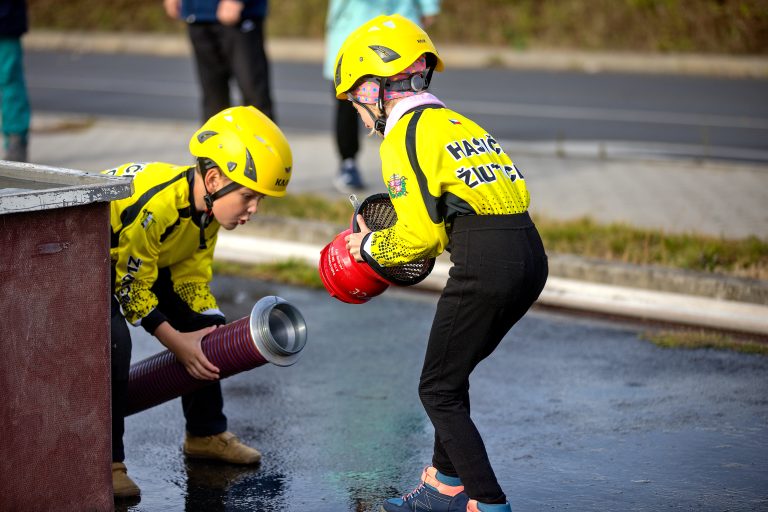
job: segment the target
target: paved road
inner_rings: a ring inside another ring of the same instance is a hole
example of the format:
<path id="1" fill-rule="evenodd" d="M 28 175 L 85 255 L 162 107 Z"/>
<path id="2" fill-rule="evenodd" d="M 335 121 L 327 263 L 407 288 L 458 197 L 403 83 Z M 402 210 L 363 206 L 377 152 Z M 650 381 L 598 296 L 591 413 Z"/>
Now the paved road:
<path id="1" fill-rule="evenodd" d="M 554 314 L 539 310 L 530 313 L 516 326 L 491 359 L 481 365 L 472 380 L 473 411 L 502 484 L 517 511 L 756 511 L 768 508 L 768 358 L 707 350 L 690 351 L 661 349 L 638 339 L 638 327 Z M 127 466 L 145 493 L 140 504 L 122 504 L 117 510 L 144 511 L 222 511 L 309 512 L 372 511 L 381 500 L 410 490 L 430 455 L 431 429 L 416 396 L 417 379 L 436 296 L 388 293 L 363 306 L 344 305 L 320 291 L 223 278 L 214 281 L 214 290 L 231 320 L 245 316 L 254 302 L 264 295 L 280 295 L 300 309 L 308 322 L 309 342 L 297 365 L 286 368 L 263 366 L 226 380 L 223 385 L 230 427 L 265 453 L 262 467 L 247 470 L 225 465 L 186 463 L 178 448 L 184 431 L 178 400 L 127 418 Z M 140 334 L 134 342 L 134 361 L 159 351 L 159 344 Z"/>
<path id="2" fill-rule="evenodd" d="M 732 161 L 713 163 L 708 160 L 658 158 L 659 155 L 701 155 L 701 146 L 610 141 L 604 146 L 593 141 L 526 140 L 546 136 L 525 130 L 536 123 L 513 115 L 495 116 L 473 104 L 479 120 L 507 134 L 498 137 L 525 174 L 532 194 L 532 210 L 536 215 L 567 220 L 586 216 L 602 223 L 618 222 L 672 232 L 708 234 L 733 238 L 755 235 L 764 238 L 768 232 L 766 165 L 737 165 Z M 197 126 L 197 94 L 190 59 L 118 55 L 29 52 L 28 69 L 35 115 L 31 157 L 35 163 L 93 171 L 132 161 L 165 161 L 179 163 L 190 161 L 186 142 Z M 679 83 L 674 96 L 688 117 L 714 116 L 750 119 L 758 125 L 768 119 L 768 102 L 757 101 L 766 94 L 765 81 L 641 75 L 542 73 L 493 70 L 463 70 L 444 74 L 445 100 L 460 102 L 462 81 L 481 73 L 499 77 L 495 88 L 486 83 L 487 91 L 509 100 L 510 88 L 517 84 L 531 107 L 545 101 L 552 103 L 557 92 L 567 98 L 565 112 L 599 112 L 625 109 L 675 112 L 662 94 L 657 99 L 634 88 L 660 91 L 662 83 Z M 337 197 L 332 183 L 339 167 L 331 130 L 330 93 L 315 64 L 275 63 L 275 88 L 281 120 L 293 147 L 296 174 L 290 186 L 293 193 L 310 191 Z M 360 158 L 361 170 L 371 193 L 383 191 L 377 138 L 364 138 Z M 768 146 L 765 142 L 766 129 L 751 129 L 752 137 L 738 138 L 747 146 L 726 148 L 719 154 L 768 162 Z M 662 127 L 626 122 L 625 129 L 643 129 L 640 139 L 665 139 L 656 135 L 685 126 L 667 125 Z M 67 116 L 46 115 L 53 111 L 94 115 L 94 123 L 71 123 Z M 574 126 L 557 117 L 540 116 L 552 126 Z M 601 126 L 599 119 L 577 121 L 579 129 Z M 628 103 L 600 103 L 600 96 L 625 98 Z M 588 98 L 575 91 L 596 91 Z M 554 85 L 570 84 L 571 77 L 580 87 Z M 627 136 L 616 130 L 617 137 Z"/>
<path id="3" fill-rule="evenodd" d="M 660 154 L 768 162 L 768 80 L 660 75 L 529 71 L 501 69 L 452 69 L 434 81 L 434 91 L 451 106 L 479 121 L 500 139 L 530 142 L 584 144 L 610 143 L 625 146 L 625 151 L 643 151 Z M 27 74 L 33 105 L 36 110 L 183 120 L 198 118 L 198 90 L 190 57 L 165 57 L 115 54 L 78 54 L 62 52 L 28 51 L 26 60 Z M 275 62 L 273 81 L 280 123 L 285 129 L 324 132 L 331 126 L 330 84 L 322 78 L 319 64 Z"/>

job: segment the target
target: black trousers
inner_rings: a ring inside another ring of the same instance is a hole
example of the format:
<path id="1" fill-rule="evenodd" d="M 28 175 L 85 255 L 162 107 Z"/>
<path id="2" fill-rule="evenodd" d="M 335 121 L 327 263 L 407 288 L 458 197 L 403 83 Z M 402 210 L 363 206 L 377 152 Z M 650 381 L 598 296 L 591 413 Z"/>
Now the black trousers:
<path id="1" fill-rule="evenodd" d="M 335 88 L 333 91 L 334 102 L 336 103 L 335 124 L 335 130 L 337 147 L 342 160 L 349 158 L 355 158 L 359 150 L 360 140 L 359 127 L 360 123 L 358 114 L 351 101 L 343 100 L 337 100 L 335 97 Z"/>
<path id="2" fill-rule="evenodd" d="M 122 462 L 125 458 L 123 439 L 125 410 L 127 406 L 127 393 L 132 345 L 130 334 L 126 321 L 121 312 L 113 290 L 111 315 L 111 344 L 112 402 L 112 462 Z M 187 432 L 196 436 L 214 435 L 223 432 L 227 429 L 227 420 L 223 412 L 223 401 L 220 382 L 216 381 L 198 390 L 182 396 L 182 405 L 185 418 Z M 157 281 L 152 289 L 159 299 L 159 308 L 167 317 L 172 326 L 182 332 L 191 332 L 213 325 L 220 325 L 226 322 L 222 316 L 198 314 L 191 310 L 173 290 L 168 269 L 160 269 Z M 114 272 L 111 281 L 114 283 Z M 158 353 L 163 345 L 159 345 Z"/>
<path id="3" fill-rule="evenodd" d="M 490 355 L 513 325 L 524 315 L 542 291 L 548 274 L 547 260 L 541 239 L 528 213 L 505 216 L 468 216 L 455 218 L 451 239 L 451 267 L 448 280 L 439 300 L 429 339 L 419 386 L 419 396 L 435 429 L 433 464 L 442 474 L 460 477 L 470 498 L 489 503 L 504 503 L 506 499 L 490 464 L 482 438 L 470 417 L 469 376 L 478 363 Z"/>
<path id="4" fill-rule="evenodd" d="M 276 121 L 270 90 L 269 66 L 264 48 L 263 18 L 242 20 L 238 26 L 227 26 L 216 23 L 207 24 L 203 23 L 188 25 L 188 33 L 193 48 L 198 77 L 202 92 L 204 121 L 224 109 L 232 106 L 230 95 L 230 80 L 234 77 L 242 94 L 244 104 L 254 106 L 272 119 Z"/>

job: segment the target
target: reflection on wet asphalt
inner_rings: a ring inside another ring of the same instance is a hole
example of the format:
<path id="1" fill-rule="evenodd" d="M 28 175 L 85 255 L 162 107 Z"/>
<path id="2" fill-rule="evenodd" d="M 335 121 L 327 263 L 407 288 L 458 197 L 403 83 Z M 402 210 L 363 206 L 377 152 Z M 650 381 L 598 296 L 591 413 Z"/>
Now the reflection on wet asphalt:
<path id="1" fill-rule="evenodd" d="M 661 349 L 638 339 L 635 327 L 533 311 L 516 326 L 490 359 L 478 366 L 472 381 L 472 410 L 501 483 L 516 511 L 637 511 L 684 510 L 740 511 L 768 509 L 768 358 L 707 350 L 690 351 Z M 292 367 L 263 366 L 223 381 L 225 408 L 231 430 L 264 453 L 262 465 L 252 468 L 185 460 L 181 453 L 184 423 L 179 399 L 127 418 L 125 441 L 129 473 L 143 489 L 139 503 L 118 503 L 117 511 L 242 511 L 289 512 L 374 511 L 381 500 L 412 490 L 431 455 L 432 430 L 417 397 L 417 384 L 436 296 L 389 291 L 365 305 L 343 305 L 323 292 L 232 278 L 215 279 L 213 289 L 230 321 L 246 316 L 255 302 L 264 295 L 279 295 L 301 310 L 308 323 L 309 340 L 300 360 Z M 133 362 L 159 351 L 160 343 L 135 329 Z"/>

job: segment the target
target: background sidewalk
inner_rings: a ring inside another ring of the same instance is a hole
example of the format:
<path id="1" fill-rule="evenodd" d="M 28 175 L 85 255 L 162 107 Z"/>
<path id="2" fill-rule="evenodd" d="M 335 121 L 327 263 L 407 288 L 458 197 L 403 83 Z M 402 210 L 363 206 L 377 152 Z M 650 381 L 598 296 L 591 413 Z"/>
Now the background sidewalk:
<path id="1" fill-rule="evenodd" d="M 686 161 L 595 158 L 556 155 L 501 141 L 523 172 L 532 195 L 532 214 L 567 220 L 587 215 L 600 222 L 623 222 L 640 227 L 658 228 L 670 232 L 689 232 L 736 237 L 768 237 L 768 169 L 760 166 L 705 164 Z M 768 283 L 666 269 L 599 262 L 568 255 L 551 255 L 551 276 L 540 302 L 553 306 L 768 334 Z M 129 162 L 159 161 L 191 165 L 187 147 L 189 135 L 197 128 L 193 123 L 100 118 L 96 119 L 35 114 L 31 160 L 36 163 L 96 172 Z M 221 234 L 216 257 L 245 263 L 294 257 L 316 266 L 321 248 L 340 231 L 338 226 L 319 225 L 313 222 L 258 218 L 236 232 Z M 294 153 L 294 173 L 290 188 L 291 193 L 313 193 L 332 198 L 345 197 L 332 187 L 336 169 L 336 159 L 330 134 L 286 133 Z M 369 189 L 358 196 L 386 191 L 379 175 L 378 140 L 365 139 L 361 162 Z M 444 257 L 423 287 L 439 291 L 448 275 Z"/>
<path id="2" fill-rule="evenodd" d="M 531 210 L 534 214 L 556 219 L 571 219 L 588 216 L 603 223 L 620 222 L 677 233 L 695 232 L 708 235 L 740 238 L 752 235 L 768 239 L 768 167 L 756 165 L 669 160 L 646 160 L 638 156 L 596 158 L 563 148 L 560 157 L 552 147 L 535 148 L 510 141 L 501 141 L 525 176 L 532 196 Z M 140 161 L 164 161 L 180 164 L 193 163 L 187 148 L 189 136 L 198 128 L 194 123 L 149 121 L 140 119 L 92 118 L 34 113 L 30 158 L 35 163 L 96 172 L 127 162 Z M 331 197 L 343 197 L 333 187 L 337 164 L 331 133 L 290 133 L 286 134 L 292 146 L 295 172 L 289 189 L 293 193 L 316 193 Z M 364 138 L 360 164 L 371 193 L 385 191 L 379 172 L 378 138 Z"/>
<path id="3" fill-rule="evenodd" d="M 641 144 L 613 143 L 546 142 L 528 143 L 511 140 L 500 140 L 525 176 L 532 196 L 531 210 L 535 216 L 566 220 L 589 217 L 600 223 L 621 223 L 673 233 L 694 233 L 732 238 L 755 236 L 768 240 L 768 165 L 667 158 L 658 154 L 675 154 L 669 147 L 659 152 Z M 696 316 L 711 323 L 713 316 L 739 319 L 722 300 L 750 303 L 768 308 L 768 282 L 590 260 L 573 255 L 551 255 L 550 295 L 555 304 L 563 307 L 562 297 L 570 297 L 571 305 L 613 313 L 618 302 L 636 299 L 639 316 L 668 315 L 673 303 L 686 305 L 671 316 Z M 199 127 L 192 121 L 152 121 L 140 118 L 90 117 L 35 110 L 30 154 L 32 162 L 96 172 L 131 161 L 165 161 L 180 164 L 192 164 L 187 147 L 189 137 Z M 713 74 L 721 76 L 768 76 L 768 59 L 719 57 L 537 52 L 520 52 L 490 48 L 445 47 L 442 55 L 452 66 L 468 68 L 491 65 L 564 69 Z M 255 221 L 233 233 L 223 233 L 216 256 L 246 262 L 297 255 L 314 265 L 319 251 L 337 232 L 339 227 L 266 218 L 263 214 Z M 120 34 L 32 33 L 24 39 L 26 49 L 51 49 L 86 52 L 186 55 L 189 50 L 186 37 Z M 318 194 L 331 198 L 345 197 L 332 187 L 338 164 L 331 133 L 285 129 L 294 151 L 294 174 L 289 192 Z M 322 41 L 270 40 L 268 50 L 273 61 L 300 59 L 314 62 L 322 58 Z M 378 138 L 364 138 L 359 163 L 369 189 L 358 196 L 385 191 L 379 173 Z M 654 292 L 669 292 L 683 296 L 645 295 L 633 291 L 640 288 Z M 697 295 L 716 300 L 704 306 L 685 297 Z M 589 282 L 613 286 L 591 295 Z M 437 289 L 445 277 L 438 269 L 433 275 Z M 768 334 L 768 324 L 758 322 L 761 327 Z"/>

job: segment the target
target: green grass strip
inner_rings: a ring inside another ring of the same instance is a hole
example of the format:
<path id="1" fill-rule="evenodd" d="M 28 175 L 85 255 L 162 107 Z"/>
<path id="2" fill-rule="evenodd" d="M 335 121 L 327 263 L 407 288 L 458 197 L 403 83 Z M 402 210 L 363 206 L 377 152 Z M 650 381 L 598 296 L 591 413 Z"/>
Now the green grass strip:
<path id="1" fill-rule="evenodd" d="M 589 218 L 561 221 L 533 215 L 548 253 L 575 254 L 580 256 L 641 265 L 658 265 L 689 270 L 724 274 L 759 279 L 768 279 L 768 242 L 755 237 L 740 239 L 730 239 L 694 234 L 673 234 L 658 230 L 639 228 L 620 223 L 600 224 Z M 261 212 L 265 214 L 316 220 L 347 226 L 353 213 L 348 199 L 330 200 L 314 195 L 301 194 L 264 202 Z"/>
<path id="2" fill-rule="evenodd" d="M 681 330 L 648 331 L 641 334 L 640 338 L 650 342 L 662 348 L 679 349 L 705 349 L 728 350 L 749 354 L 768 355 L 768 344 L 756 341 L 740 339 L 726 334 L 703 330 Z"/>
<path id="3" fill-rule="evenodd" d="M 248 264 L 214 261 L 213 266 L 214 274 L 236 276 L 307 287 L 317 289 L 324 288 L 316 267 L 309 265 L 304 262 L 293 259 L 271 263 L 262 263 Z"/>

